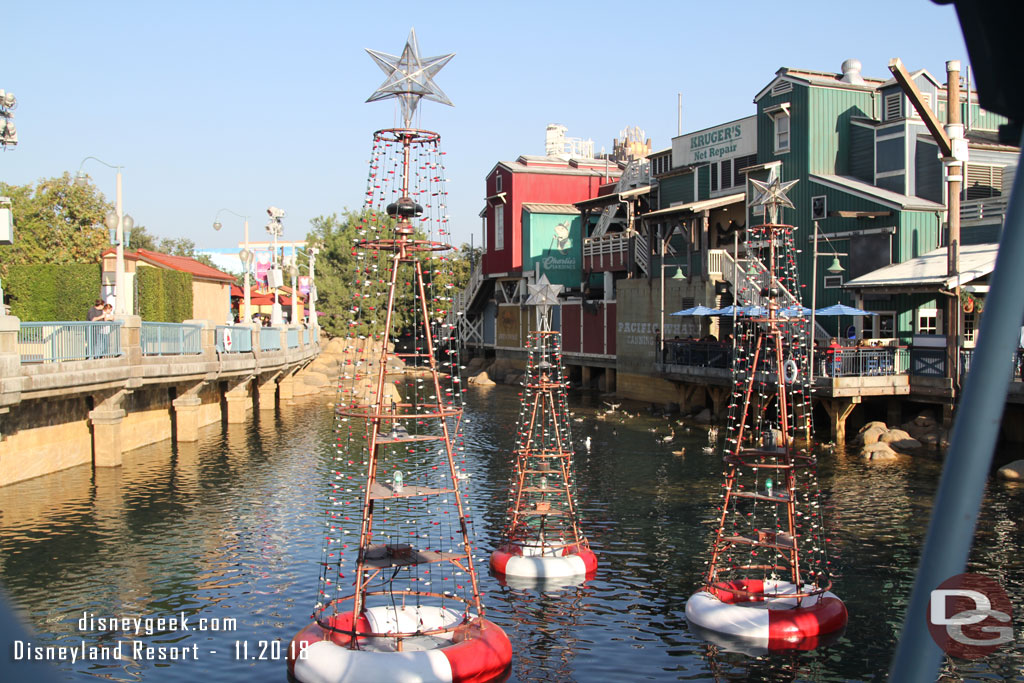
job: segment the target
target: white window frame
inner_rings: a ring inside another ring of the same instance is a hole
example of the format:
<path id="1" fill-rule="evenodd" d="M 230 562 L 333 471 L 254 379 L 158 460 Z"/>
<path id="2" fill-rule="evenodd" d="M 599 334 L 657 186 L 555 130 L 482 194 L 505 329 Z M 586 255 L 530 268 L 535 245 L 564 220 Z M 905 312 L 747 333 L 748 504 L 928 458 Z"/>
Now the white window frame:
<path id="1" fill-rule="evenodd" d="M 865 317 L 872 320 L 873 328 L 873 338 L 897 338 L 897 320 L 896 311 L 875 311 L 878 315 Z M 886 317 L 891 321 L 890 337 L 883 337 L 882 322 Z"/>
<path id="2" fill-rule="evenodd" d="M 502 176 L 499 172 L 495 174 L 495 193 L 499 193 L 502 192 Z"/>
<path id="3" fill-rule="evenodd" d="M 494 206 L 494 223 L 495 245 L 495 251 L 500 251 L 504 250 L 504 204 Z"/>
<path id="4" fill-rule="evenodd" d="M 938 335 L 941 328 L 941 320 L 940 311 L 936 308 L 920 308 L 916 310 L 915 321 L 915 333 L 919 335 Z M 925 319 L 934 319 L 933 324 L 922 324 Z"/>
<path id="5" fill-rule="evenodd" d="M 842 287 L 844 280 L 843 275 L 834 275 L 830 274 L 823 277 L 823 289 L 833 289 Z"/>
<path id="6" fill-rule="evenodd" d="M 973 348 L 977 340 L 977 334 L 980 323 L 980 317 L 977 307 L 971 313 L 962 312 L 962 330 L 964 346 L 968 348 Z"/>
<path id="7" fill-rule="evenodd" d="M 774 153 L 779 154 L 788 153 L 792 147 L 791 115 L 789 102 L 784 102 L 768 107 L 766 107 L 764 111 L 773 121 L 774 128 L 773 133 L 773 149 Z M 785 135 L 785 146 L 780 145 L 780 138 Z M 785 131 L 781 130 L 781 122 L 785 120 Z"/>

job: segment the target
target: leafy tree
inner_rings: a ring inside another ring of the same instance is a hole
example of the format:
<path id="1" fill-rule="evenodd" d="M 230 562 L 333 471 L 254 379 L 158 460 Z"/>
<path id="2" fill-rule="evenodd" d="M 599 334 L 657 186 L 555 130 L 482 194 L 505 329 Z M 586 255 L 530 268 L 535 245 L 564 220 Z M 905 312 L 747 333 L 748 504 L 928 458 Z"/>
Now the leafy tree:
<path id="1" fill-rule="evenodd" d="M 0 276 L 6 276 L 9 265 L 96 263 L 103 248 L 109 244 L 108 232 L 103 223 L 105 216 L 114 208 L 96 188 L 90 185 L 76 187 L 70 174 L 66 173 L 59 177 L 41 180 L 35 185 L 14 186 L 0 183 L 0 194 L 11 198 L 15 230 L 14 245 L 0 246 Z"/>
<path id="2" fill-rule="evenodd" d="M 320 216 L 311 220 L 312 230 L 307 237 L 309 243 L 319 242 L 322 247 L 316 263 L 317 310 L 322 328 L 331 335 L 374 334 L 382 329 L 392 265 L 391 252 L 359 248 L 358 241 L 376 238 L 380 234 L 373 227 L 388 229 L 393 224 L 391 219 L 371 211 L 355 212 L 346 210 L 340 215 Z M 453 293 L 465 286 L 471 270 L 471 250 L 465 244 L 459 252 L 434 252 L 422 264 L 428 295 L 436 300 L 430 303 L 432 312 L 448 311 Z M 410 285 L 413 274 L 411 265 L 401 264 L 398 276 L 398 288 L 392 330 L 397 333 L 411 329 L 416 320 L 407 312 L 413 308 L 414 294 Z M 306 258 L 302 255 L 299 262 L 306 263 Z M 415 235 L 414 239 L 423 239 L 423 235 Z"/>

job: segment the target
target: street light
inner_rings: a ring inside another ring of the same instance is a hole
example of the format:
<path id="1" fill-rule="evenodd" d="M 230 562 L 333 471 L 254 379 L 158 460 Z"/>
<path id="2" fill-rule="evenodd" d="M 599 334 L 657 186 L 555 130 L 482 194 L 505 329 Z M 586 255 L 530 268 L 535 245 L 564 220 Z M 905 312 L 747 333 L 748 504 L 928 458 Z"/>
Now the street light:
<path id="1" fill-rule="evenodd" d="M 12 112 L 17 106 L 17 100 L 13 93 L 0 89 L 0 147 L 15 146 L 18 144 L 18 139 Z"/>
<path id="2" fill-rule="evenodd" d="M 665 282 L 665 254 L 668 242 L 675 233 L 675 227 L 668 234 L 660 239 L 660 254 L 661 258 L 660 271 L 660 325 L 659 332 L 660 340 L 656 349 L 657 357 L 659 361 L 663 359 L 664 346 L 666 334 L 664 320 Z M 673 280 L 682 281 L 686 279 L 681 267 L 677 265 L 676 270 L 672 277 Z"/>
<path id="3" fill-rule="evenodd" d="M 244 219 L 244 247 L 238 254 L 243 265 L 244 273 L 244 316 L 241 321 L 247 324 L 252 323 L 250 284 L 250 270 L 253 259 L 253 255 L 249 249 L 249 226 L 248 217 L 239 214 L 227 208 L 223 208 L 217 211 L 213 225 L 214 231 L 219 231 L 223 225 L 217 220 L 222 212 L 227 212 Z"/>
<path id="4" fill-rule="evenodd" d="M 819 232 L 818 221 L 814 221 L 812 275 L 811 327 L 811 342 L 809 352 L 809 361 L 810 367 L 808 373 L 809 381 L 813 386 L 814 378 L 814 336 L 816 329 L 816 300 L 817 278 L 817 258 L 821 255 L 827 256 L 828 252 L 819 255 L 818 248 L 818 238 Z M 826 269 L 829 273 L 838 274 L 844 271 L 839 261 L 839 256 L 844 256 L 848 254 L 836 252 L 833 248 L 832 255 L 834 256 L 832 264 Z M 826 242 L 832 243 L 825 236 Z"/>
<path id="5" fill-rule="evenodd" d="M 283 233 L 283 226 L 281 220 L 286 214 L 284 210 L 271 206 L 266 210 L 270 218 L 266 225 L 266 229 L 274 238 L 273 248 L 272 267 L 268 275 L 268 285 L 274 288 L 274 302 L 272 310 L 271 325 L 278 325 L 282 324 L 282 312 L 278 297 L 278 288 L 283 284 L 281 272 L 277 267 L 277 240 Z"/>
<path id="6" fill-rule="evenodd" d="M 312 242 L 304 250 L 307 256 L 309 276 L 309 290 L 307 294 L 308 310 L 308 326 L 313 329 L 318 325 L 318 321 L 315 306 L 317 298 L 315 280 L 315 260 L 322 246 L 319 242 Z M 301 271 L 301 265 L 297 260 L 294 253 L 296 248 L 293 243 L 293 254 L 290 261 L 289 270 L 294 268 L 293 277 L 298 275 Z M 295 307 L 297 302 L 293 299 L 293 322 L 297 320 Z M 293 294 L 297 294 L 296 284 L 293 280 Z"/>
<path id="7" fill-rule="evenodd" d="M 116 170 L 116 198 L 115 211 L 107 214 L 104 222 L 107 228 L 116 231 L 115 237 L 116 247 L 116 261 L 114 294 L 115 298 L 114 307 L 115 314 L 120 315 L 127 314 L 126 306 L 127 300 L 124 287 L 125 274 L 124 253 L 124 233 L 132 229 L 134 222 L 131 216 L 123 214 L 122 191 L 122 166 L 110 164 L 93 156 L 89 156 L 82 160 L 74 181 L 75 186 L 83 187 L 88 183 L 88 177 L 83 173 L 82 168 L 87 161 L 93 160 Z"/>

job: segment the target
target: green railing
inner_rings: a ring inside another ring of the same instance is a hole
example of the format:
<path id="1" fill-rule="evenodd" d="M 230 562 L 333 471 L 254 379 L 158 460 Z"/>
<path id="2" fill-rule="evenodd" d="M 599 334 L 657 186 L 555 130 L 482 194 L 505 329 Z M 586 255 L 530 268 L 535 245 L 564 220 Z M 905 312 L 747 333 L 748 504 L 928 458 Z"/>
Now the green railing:
<path id="1" fill-rule="evenodd" d="M 280 328 L 276 327 L 262 327 L 260 330 L 260 347 L 261 351 L 281 350 L 280 335 Z"/>
<path id="2" fill-rule="evenodd" d="M 159 356 L 198 355 L 202 353 L 201 334 L 203 326 L 193 324 L 148 322 L 142 321 L 140 339 L 143 356 Z"/>
<path id="3" fill-rule="evenodd" d="M 220 325 L 216 327 L 216 349 L 218 353 L 243 353 L 252 351 L 252 327 L 242 325 L 238 326 Z"/>
<path id="4" fill-rule="evenodd" d="M 60 321 L 58 322 L 21 322 L 17 340 L 21 363 L 46 363 L 116 357 L 121 355 L 121 321 L 86 322 L 76 321 Z"/>

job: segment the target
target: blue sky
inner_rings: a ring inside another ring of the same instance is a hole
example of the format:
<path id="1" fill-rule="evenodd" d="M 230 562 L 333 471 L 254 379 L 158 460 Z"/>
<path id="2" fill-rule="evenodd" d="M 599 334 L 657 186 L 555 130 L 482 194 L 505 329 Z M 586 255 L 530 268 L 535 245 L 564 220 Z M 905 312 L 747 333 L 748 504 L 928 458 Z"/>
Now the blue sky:
<path id="1" fill-rule="evenodd" d="M 898 55 L 911 70 L 925 68 L 944 82 L 946 59 L 968 60 L 954 9 L 924 0 L 837 2 L 581 2 L 349 2 L 69 2 L 13 0 L 5 4 L 0 87 L 16 94 L 19 146 L 0 154 L 0 180 L 18 185 L 76 170 L 87 155 L 124 166 L 124 210 L 159 237 L 189 237 L 201 247 L 233 247 L 242 237 L 242 220 L 222 214 L 225 229 L 216 234 L 210 225 L 221 206 L 250 216 L 252 239 L 264 239 L 265 208 L 273 204 L 286 210 L 284 240 L 305 237 L 311 217 L 361 206 L 373 131 L 398 124 L 397 101 L 364 103 L 385 77 L 363 48 L 400 55 L 410 28 L 415 27 L 422 57 L 457 53 L 435 80 L 456 106 L 422 102 L 418 126 L 440 132 L 446 157 L 455 242 L 479 241 L 485 174 L 499 161 L 543 152 L 545 125 L 563 123 L 572 137 L 592 138 L 598 151 L 629 125 L 643 128 L 657 150 L 669 147 L 677 131 L 677 93 L 683 92 L 683 133 L 753 114 L 752 98 L 782 66 L 837 72 L 844 58 L 860 58 L 865 76 L 887 78 L 887 60 Z M 115 172 L 92 161 L 84 167 L 107 198 L 114 198 Z"/>

